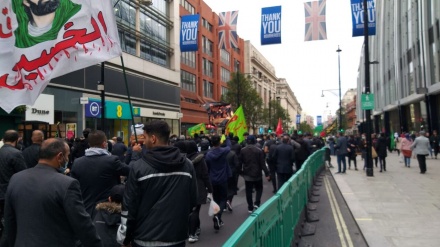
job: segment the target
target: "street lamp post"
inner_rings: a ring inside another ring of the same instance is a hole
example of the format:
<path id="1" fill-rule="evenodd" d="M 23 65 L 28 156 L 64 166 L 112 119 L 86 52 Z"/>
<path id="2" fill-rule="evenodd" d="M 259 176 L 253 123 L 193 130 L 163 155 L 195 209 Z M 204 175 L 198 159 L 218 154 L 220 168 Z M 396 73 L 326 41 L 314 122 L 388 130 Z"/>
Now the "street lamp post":
<path id="1" fill-rule="evenodd" d="M 341 82 L 340 65 L 340 52 L 343 50 L 341 50 L 338 45 L 338 49 L 336 51 L 338 54 L 338 64 L 339 82 L 339 122 L 338 120 L 339 125 L 338 132 L 341 131 L 342 127 L 342 114 L 341 93 Z"/>
<path id="2" fill-rule="evenodd" d="M 364 41 L 365 73 L 365 94 L 370 94 L 370 66 L 369 56 L 368 23 L 368 15 L 367 0 L 363 0 L 364 8 Z M 366 137 L 366 155 L 365 159 L 366 163 L 366 176 L 374 176 L 373 172 L 372 153 L 372 145 L 371 128 L 372 130 L 371 121 L 371 110 L 366 110 L 366 133 L 365 131 Z"/>

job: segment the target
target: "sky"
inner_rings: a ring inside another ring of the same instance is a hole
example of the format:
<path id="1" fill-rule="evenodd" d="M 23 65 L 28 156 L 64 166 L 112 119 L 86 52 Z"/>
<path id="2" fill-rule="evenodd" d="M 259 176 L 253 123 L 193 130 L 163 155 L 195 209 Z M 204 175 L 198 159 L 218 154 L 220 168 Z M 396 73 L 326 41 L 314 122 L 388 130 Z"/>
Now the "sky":
<path id="1" fill-rule="evenodd" d="M 350 0 L 327 0 L 326 9 L 327 40 L 304 42 L 304 35 L 304 0 L 203 0 L 215 13 L 239 10 L 237 32 L 241 39 L 250 41 L 266 58 L 274 67 L 278 78 L 286 78 L 286 79 L 302 107 L 303 112 L 314 117 L 316 122 L 316 116 L 320 115 L 325 116 L 336 113 L 339 103 L 338 90 L 339 86 L 338 65 L 338 44 L 342 51 L 340 55 L 341 88 L 342 96 L 350 88 L 356 88 L 357 77 L 363 42 L 363 37 L 352 37 L 352 28 Z M 282 5 L 282 43 L 262 46 L 260 40 L 261 8 Z M 325 96 L 321 98 L 322 90 L 331 90 L 323 92 Z M 324 122 L 328 117 L 323 117 Z"/>

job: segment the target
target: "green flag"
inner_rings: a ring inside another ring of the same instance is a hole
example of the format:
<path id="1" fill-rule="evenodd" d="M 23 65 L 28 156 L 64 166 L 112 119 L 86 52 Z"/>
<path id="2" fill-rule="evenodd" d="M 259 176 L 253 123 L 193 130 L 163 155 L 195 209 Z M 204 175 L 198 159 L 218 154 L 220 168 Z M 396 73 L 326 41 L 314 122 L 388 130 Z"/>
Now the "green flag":
<path id="1" fill-rule="evenodd" d="M 198 124 L 192 127 L 188 128 L 188 132 L 190 136 L 194 136 L 195 133 L 200 134 L 201 131 L 205 132 L 206 131 L 206 127 L 204 123 L 199 123 L 201 124 Z"/>
<path id="2" fill-rule="evenodd" d="M 227 135 L 230 133 L 232 133 L 239 138 L 239 142 L 242 142 L 244 139 L 243 134 L 247 131 L 247 127 L 245 118 L 242 107 L 241 105 L 236 111 L 232 118 L 228 121 L 225 134 Z"/>

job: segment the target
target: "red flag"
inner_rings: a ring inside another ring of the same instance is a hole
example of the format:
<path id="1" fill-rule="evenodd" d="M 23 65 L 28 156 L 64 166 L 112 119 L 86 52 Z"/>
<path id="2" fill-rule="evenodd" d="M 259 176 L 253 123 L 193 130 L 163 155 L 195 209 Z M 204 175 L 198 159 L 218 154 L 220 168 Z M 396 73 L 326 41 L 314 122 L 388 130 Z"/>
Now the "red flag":
<path id="1" fill-rule="evenodd" d="M 276 134 L 279 135 L 283 134 L 282 121 L 280 117 L 278 123 L 276 130 Z"/>

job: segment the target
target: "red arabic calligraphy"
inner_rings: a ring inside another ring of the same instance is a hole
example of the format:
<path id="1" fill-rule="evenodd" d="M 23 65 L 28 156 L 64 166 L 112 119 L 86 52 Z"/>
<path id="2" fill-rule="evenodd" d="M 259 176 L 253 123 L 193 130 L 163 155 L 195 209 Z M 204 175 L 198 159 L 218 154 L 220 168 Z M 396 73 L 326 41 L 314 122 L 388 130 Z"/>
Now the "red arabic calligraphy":
<path id="1" fill-rule="evenodd" d="M 10 38 L 12 35 L 12 28 L 11 19 L 8 15 L 9 12 L 7 8 L 6 7 L 2 9 L 2 13 L 5 17 L 6 15 L 6 29 L 10 31 L 8 32 L 4 32 L 3 30 L 3 26 L 4 25 L 0 24 L 0 38 Z"/>
<path id="2" fill-rule="evenodd" d="M 7 84 L 7 79 L 10 74 L 5 74 L 0 77 L 0 88 L 5 87 L 14 90 L 20 90 L 26 88 L 30 89 L 32 88 L 28 82 L 24 82 L 21 75 L 21 71 L 31 72 L 24 76 L 24 80 L 30 81 L 39 78 L 41 81 L 45 79 L 44 75 L 40 70 L 41 68 L 45 72 L 44 66 L 48 66 L 52 71 L 53 67 L 50 63 L 53 59 L 56 63 L 60 59 L 55 56 L 61 57 L 63 54 L 68 58 L 70 58 L 70 54 L 68 50 L 70 48 L 78 49 L 77 44 L 82 46 L 86 54 L 88 50 L 85 45 L 101 38 L 104 47 L 104 40 L 102 36 L 101 31 L 95 18 L 91 17 L 91 24 L 93 28 L 93 32 L 87 33 L 87 28 L 71 29 L 75 24 L 71 22 L 66 23 L 64 26 L 65 33 L 63 35 L 63 40 L 55 44 L 49 51 L 45 50 L 41 51 L 41 56 L 33 60 L 28 60 L 25 54 L 21 55 L 20 60 L 13 66 L 12 70 L 18 73 L 19 75 L 15 77 L 17 83 L 11 86 Z M 99 12 L 98 16 L 98 20 L 102 27 L 105 33 L 107 33 L 107 27 L 104 20 L 102 12 Z M 0 38 L 5 38 L 1 35 L 6 35 L 1 31 L 2 27 L 0 23 Z M 2 13 L 7 13 L 7 9 L 3 9 Z M 113 46 L 112 42 L 110 46 Z M 11 31 L 10 35 L 12 35 Z"/>

